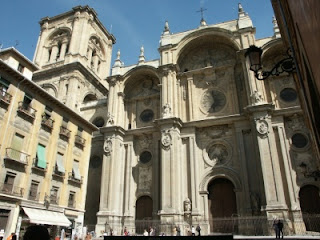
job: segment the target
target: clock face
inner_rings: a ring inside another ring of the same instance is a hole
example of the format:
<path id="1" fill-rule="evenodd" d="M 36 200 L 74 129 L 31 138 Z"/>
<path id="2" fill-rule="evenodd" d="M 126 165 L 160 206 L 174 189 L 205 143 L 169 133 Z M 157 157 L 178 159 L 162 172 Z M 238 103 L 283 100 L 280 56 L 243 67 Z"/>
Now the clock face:
<path id="1" fill-rule="evenodd" d="M 221 92 L 217 90 L 207 90 L 203 95 L 201 99 L 201 106 L 204 111 L 208 113 L 213 113 L 218 112 L 222 110 L 226 103 L 226 96 Z"/>

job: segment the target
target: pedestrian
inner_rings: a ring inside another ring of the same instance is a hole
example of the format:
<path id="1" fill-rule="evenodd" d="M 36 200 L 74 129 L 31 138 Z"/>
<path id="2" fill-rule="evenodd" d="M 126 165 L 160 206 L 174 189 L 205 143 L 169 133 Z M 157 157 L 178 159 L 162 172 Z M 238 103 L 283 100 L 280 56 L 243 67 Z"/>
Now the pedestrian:
<path id="1" fill-rule="evenodd" d="M 155 232 L 153 228 L 151 227 L 150 229 L 149 236 L 155 236 Z"/>
<path id="2" fill-rule="evenodd" d="M 278 224 L 278 220 L 276 218 L 273 222 L 273 227 L 276 235 L 276 239 L 279 239 L 280 238 L 279 234 L 280 236 Z"/>
<path id="3" fill-rule="evenodd" d="M 148 236 L 149 235 L 146 229 L 144 229 L 143 237 L 144 236 Z"/>
<path id="4" fill-rule="evenodd" d="M 4 229 L 1 229 L 0 232 L 0 240 L 3 240 L 4 236 L 4 232 L 5 234 Z"/>
<path id="5" fill-rule="evenodd" d="M 280 239 L 280 234 L 282 239 L 283 237 L 283 222 L 280 220 L 278 220 L 278 224 L 276 225 L 278 225 L 279 237 Z"/>
<path id="6" fill-rule="evenodd" d="M 15 234 L 16 233 L 11 233 L 7 238 L 6 240 L 12 240 L 12 239 Z"/>
<path id="7" fill-rule="evenodd" d="M 195 236 L 195 229 L 193 225 L 191 228 L 191 232 L 192 236 Z"/>
<path id="8" fill-rule="evenodd" d="M 181 236 L 181 230 L 179 226 L 176 227 L 177 236 Z"/>
<path id="9" fill-rule="evenodd" d="M 196 228 L 197 233 L 198 231 L 198 236 L 201 236 L 201 228 L 199 224 L 198 224 Z"/>
<path id="10" fill-rule="evenodd" d="M 86 240 L 91 240 L 92 238 L 91 234 L 89 233 L 91 232 L 87 232 L 85 239 Z"/>
<path id="11" fill-rule="evenodd" d="M 50 236 L 48 231 L 46 227 L 39 225 L 32 225 L 34 226 L 29 226 L 26 231 L 23 237 L 23 240 L 50 240 Z"/>

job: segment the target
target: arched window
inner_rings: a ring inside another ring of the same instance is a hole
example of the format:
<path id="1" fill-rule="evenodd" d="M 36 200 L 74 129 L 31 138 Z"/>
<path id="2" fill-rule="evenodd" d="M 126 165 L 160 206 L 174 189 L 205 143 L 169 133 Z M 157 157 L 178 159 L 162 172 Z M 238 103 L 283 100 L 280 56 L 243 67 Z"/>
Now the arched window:
<path id="1" fill-rule="evenodd" d="M 86 103 L 92 101 L 96 101 L 97 99 L 97 97 L 93 94 L 89 94 L 86 96 L 85 97 L 83 101 L 83 103 Z"/>

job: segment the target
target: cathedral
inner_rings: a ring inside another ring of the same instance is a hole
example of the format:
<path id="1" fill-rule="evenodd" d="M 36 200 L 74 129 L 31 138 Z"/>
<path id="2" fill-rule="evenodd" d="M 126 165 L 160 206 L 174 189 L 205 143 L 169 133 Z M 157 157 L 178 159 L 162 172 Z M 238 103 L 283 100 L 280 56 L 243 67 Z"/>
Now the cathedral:
<path id="1" fill-rule="evenodd" d="M 33 81 L 82 117 L 99 128 L 92 136 L 84 220 L 83 225 L 99 234 L 105 231 L 121 234 L 126 227 L 131 233 L 141 233 L 150 226 L 169 235 L 179 226 L 182 235 L 186 235 L 191 226 L 201 226 L 203 235 L 218 232 L 236 232 L 246 234 L 266 234 L 270 229 L 269 222 L 275 219 L 283 219 L 288 232 L 294 234 L 320 230 L 307 224 L 308 213 L 320 213 L 319 181 L 317 181 L 319 161 L 314 157 L 312 140 L 304 120 L 297 89 L 292 74 L 285 73 L 270 77 L 264 81 L 258 80 L 250 69 L 245 53 L 252 44 L 263 49 L 262 59 L 263 69 L 270 69 L 287 54 L 274 18 L 274 36 L 261 39 L 255 39 L 255 28 L 249 16 L 239 3 L 237 19 L 217 24 L 208 24 L 202 17 L 198 28 L 172 34 L 168 21 L 164 23 L 159 45 L 159 59 L 147 61 L 142 46 L 136 65 L 124 66 L 119 50 L 115 61 L 111 63 L 112 49 L 116 39 L 99 20 L 95 11 L 87 6 L 79 6 L 57 16 L 43 18 L 40 22 L 41 30 L 33 62 L 40 69 L 33 74 Z M 249 229 L 245 224 L 248 219 L 253 221 Z"/>

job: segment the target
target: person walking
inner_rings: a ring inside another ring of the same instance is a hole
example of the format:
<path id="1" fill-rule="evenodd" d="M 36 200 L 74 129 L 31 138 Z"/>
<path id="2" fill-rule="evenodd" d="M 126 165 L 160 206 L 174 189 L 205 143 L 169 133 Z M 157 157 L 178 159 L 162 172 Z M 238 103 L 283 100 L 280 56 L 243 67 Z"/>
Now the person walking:
<path id="1" fill-rule="evenodd" d="M 195 236 L 195 229 L 193 225 L 191 228 L 191 232 L 192 236 Z"/>
<path id="2" fill-rule="evenodd" d="M 283 222 L 280 220 L 278 220 L 277 227 L 278 225 L 279 236 L 278 236 L 280 239 L 280 235 L 282 239 L 283 237 Z"/>
<path id="3" fill-rule="evenodd" d="M 201 228 L 199 224 L 198 224 L 196 228 L 197 233 L 198 231 L 198 236 L 201 236 Z"/>
<path id="4" fill-rule="evenodd" d="M 280 236 L 278 222 L 279 222 L 276 218 L 273 222 L 273 227 L 276 235 L 276 239 L 279 239 L 280 238 L 279 234 Z"/>

